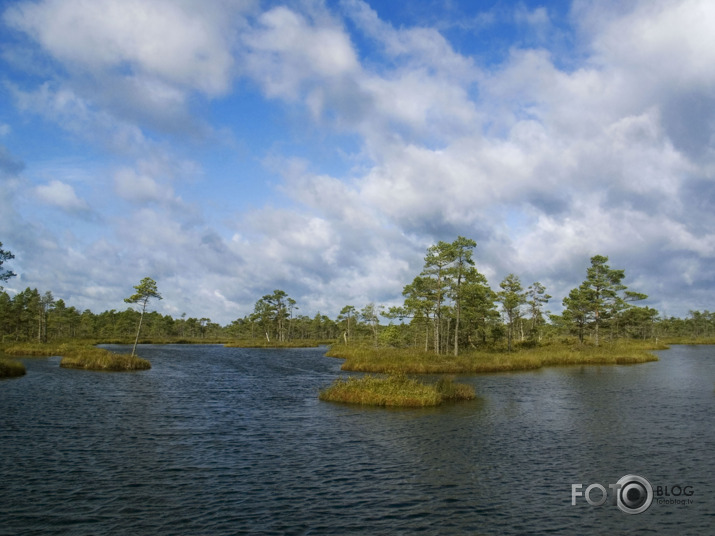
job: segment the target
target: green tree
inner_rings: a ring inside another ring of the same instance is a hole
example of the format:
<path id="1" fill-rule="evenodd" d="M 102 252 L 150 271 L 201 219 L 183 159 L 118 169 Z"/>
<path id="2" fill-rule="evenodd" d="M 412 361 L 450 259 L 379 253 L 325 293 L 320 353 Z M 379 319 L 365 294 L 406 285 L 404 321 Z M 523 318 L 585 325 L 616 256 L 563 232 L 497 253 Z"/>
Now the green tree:
<path id="1" fill-rule="evenodd" d="M 625 334 L 633 338 L 640 338 L 644 340 L 655 336 L 655 324 L 659 313 L 654 309 L 647 307 L 641 307 L 633 306 L 624 311 L 619 321 Z"/>
<path id="2" fill-rule="evenodd" d="M 271 333 L 276 333 L 276 338 L 280 341 L 285 341 L 287 332 L 286 320 L 288 319 L 296 302 L 288 297 L 287 293 L 281 290 L 274 290 L 273 294 L 264 295 L 261 299 L 257 301 L 254 307 L 254 314 L 256 319 L 263 330 L 267 340 L 270 341 L 270 337 Z"/>
<path id="3" fill-rule="evenodd" d="M 360 315 L 363 321 L 369 326 L 372 336 L 374 344 L 377 345 L 378 338 L 379 316 L 381 308 L 370 302 L 360 311 Z"/>
<path id="4" fill-rule="evenodd" d="M 2 265 L 7 261 L 15 258 L 13 254 L 9 251 L 2 250 L 2 242 L 0 242 L 0 282 L 6 282 L 12 277 L 16 276 L 16 274 L 9 270 L 2 268 Z M 4 286 L 0 285 L 0 290 L 2 290 Z"/>
<path id="5" fill-rule="evenodd" d="M 463 300 L 463 284 L 466 279 L 467 272 L 474 264 L 472 257 L 472 253 L 477 244 L 474 240 L 469 239 L 459 236 L 455 241 L 450 244 L 450 254 L 453 260 L 450 270 L 451 280 L 451 289 L 450 293 L 455 305 L 455 312 L 454 355 L 457 356 L 459 351 L 459 332 Z"/>
<path id="6" fill-rule="evenodd" d="M 462 297 L 461 313 L 462 321 L 466 328 L 461 330 L 460 333 L 466 332 L 466 342 L 474 347 L 472 335 L 476 335 L 485 344 L 489 331 L 489 325 L 494 323 L 499 317 L 495 302 L 497 295 L 490 287 L 486 277 L 471 266 L 466 272 L 460 293 Z"/>
<path id="7" fill-rule="evenodd" d="M 11 331 L 13 323 L 13 313 L 12 300 L 6 292 L 0 290 L 0 342 L 4 342 L 5 338 Z"/>
<path id="8" fill-rule="evenodd" d="M 543 307 L 552 296 L 546 294 L 546 289 L 541 283 L 536 282 L 528 287 L 526 294 L 526 305 L 528 306 L 531 318 L 531 322 L 530 335 L 539 341 L 541 339 L 540 330 L 540 326 L 544 324 Z"/>
<path id="9" fill-rule="evenodd" d="M 593 325 L 594 342 L 597 347 L 600 343 L 601 329 L 611 320 L 616 321 L 626 309 L 630 307 L 629 303 L 647 298 L 645 294 L 629 291 L 622 282 L 625 277 L 625 271 L 613 269 L 607 264 L 608 260 L 606 256 L 596 255 L 590 259 L 591 265 L 587 270 L 587 278 L 578 288 L 571 291 L 568 298 L 564 298 L 565 312 L 578 328 L 580 340 L 583 340 L 583 328 L 588 324 Z"/>
<path id="10" fill-rule="evenodd" d="M 345 344 L 348 344 L 351 338 L 351 329 L 357 315 L 357 311 L 355 307 L 351 305 L 345 305 L 341 310 L 337 319 L 338 323 L 344 325 L 345 327 L 343 334 Z"/>
<path id="11" fill-rule="evenodd" d="M 452 350 L 454 355 L 458 355 L 465 321 L 465 310 L 472 307 L 469 302 L 477 288 L 481 291 L 481 281 L 477 281 L 481 276 L 474 267 L 473 250 L 476 246 L 476 241 L 460 236 L 451 243 L 441 241 L 428 248 L 423 269 L 419 275 L 403 289 L 404 306 L 400 308 L 392 308 L 389 314 L 392 318 L 412 318 L 413 327 L 418 327 L 420 323 L 424 323 L 425 331 L 425 352 L 429 345 L 430 317 L 433 334 L 432 341 L 435 353 L 448 352 L 450 346 L 451 326 L 454 325 Z"/>
<path id="12" fill-rule="evenodd" d="M 429 278 L 421 276 L 416 276 L 412 283 L 405 286 L 402 293 L 405 298 L 404 307 L 400 308 L 394 308 L 389 311 L 392 317 L 398 318 L 410 317 L 414 323 L 424 322 L 425 334 L 424 350 L 428 352 L 429 342 L 429 334 L 431 325 L 430 316 L 434 308 L 435 301 L 433 295 L 434 288 L 433 281 Z"/>
<path id="13" fill-rule="evenodd" d="M 434 334 L 433 342 L 435 353 L 440 354 L 442 329 L 443 304 L 448 295 L 451 274 L 447 268 L 454 262 L 454 248 L 448 243 L 439 240 L 437 244 L 428 248 L 424 267 L 421 276 L 426 284 L 427 295 L 431 298 Z"/>
<path id="14" fill-rule="evenodd" d="M 579 287 L 571 290 L 568 296 L 563 299 L 563 304 L 565 309 L 562 315 L 563 320 L 577 332 L 580 342 L 583 343 L 585 329 L 588 324 L 591 308 L 588 297 L 589 293 L 588 288 L 585 283 Z"/>
<path id="15" fill-rule="evenodd" d="M 161 300 L 162 298 L 158 291 L 156 282 L 152 279 L 148 277 L 144 277 L 138 285 L 134 287 L 136 293 L 124 300 L 126 303 L 137 304 L 141 307 L 140 313 L 140 317 L 137 329 L 136 336 L 132 352 L 132 356 L 134 356 L 136 351 L 136 347 L 138 343 L 140 333 L 143 319 L 149 300 L 153 298 Z"/>
<path id="16" fill-rule="evenodd" d="M 49 313 L 54 307 L 55 301 L 51 292 L 47 291 L 40 299 L 38 305 L 38 342 L 47 342 L 47 321 Z"/>
<path id="17" fill-rule="evenodd" d="M 497 299 L 502 305 L 502 309 L 507 321 L 507 329 L 508 351 L 512 352 L 512 344 L 515 325 L 517 320 L 521 318 L 521 308 L 526 302 L 526 298 L 519 277 L 513 274 L 508 274 L 500 284 L 502 290 L 497 295 Z"/>
<path id="18" fill-rule="evenodd" d="M 603 323 L 613 316 L 617 311 L 623 307 L 624 302 L 619 293 L 627 288 L 622 282 L 625 276 L 625 270 L 613 270 L 607 265 L 608 257 L 597 255 L 591 258 L 591 266 L 587 269 L 586 294 L 594 328 L 595 345 L 599 346 L 600 328 Z"/>

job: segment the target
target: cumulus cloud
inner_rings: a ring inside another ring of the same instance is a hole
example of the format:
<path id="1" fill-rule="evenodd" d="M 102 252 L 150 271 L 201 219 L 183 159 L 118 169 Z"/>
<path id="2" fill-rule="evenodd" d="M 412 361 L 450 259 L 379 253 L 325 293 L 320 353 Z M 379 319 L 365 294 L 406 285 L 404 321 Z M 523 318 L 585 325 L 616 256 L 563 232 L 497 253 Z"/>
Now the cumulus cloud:
<path id="1" fill-rule="evenodd" d="M 150 2 L 139 0 L 72 0 L 68 1 L 46 0 L 38 3 L 24 2 L 8 7 L 3 16 L 4 22 L 9 26 L 30 36 L 38 46 L 61 66 L 61 70 L 70 76 L 61 77 L 60 91 L 73 93 L 93 106 L 102 106 L 111 116 L 123 116 L 157 129 L 190 133 L 208 129 L 205 125 L 195 119 L 189 110 L 193 93 L 213 98 L 225 95 L 231 88 L 235 68 L 232 50 L 236 29 L 240 27 L 243 13 L 252 9 L 253 2 L 204 2 L 157 0 Z"/>
<path id="2" fill-rule="evenodd" d="M 336 22 L 326 17 L 314 21 L 286 7 L 281 6 L 272 9 L 262 14 L 258 19 L 258 25 L 242 38 L 250 50 L 245 58 L 247 70 L 263 83 L 268 94 L 283 97 L 293 98 L 306 80 L 315 79 L 325 80 L 340 77 L 358 68 L 358 62 L 348 37 Z"/>
<path id="3" fill-rule="evenodd" d="M 77 196 L 74 188 L 70 185 L 58 180 L 54 180 L 45 185 L 40 185 L 35 188 L 35 193 L 40 201 L 46 204 L 52 205 L 69 212 L 78 212 L 90 210 L 88 204 Z"/>
<path id="4" fill-rule="evenodd" d="M 39 3 L 26 2 L 10 7 L 3 15 L 6 23 L 33 36 L 41 46 L 56 58 L 71 68 L 87 70 L 91 72 L 129 68 L 133 76 L 140 76 L 169 86 L 191 88 L 210 94 L 223 94 L 230 85 L 232 58 L 225 42 L 225 31 L 214 31 L 221 27 L 215 10 L 202 4 L 159 0 L 148 2 L 137 0 L 73 0 L 67 1 L 47 0 Z"/>
<path id="5" fill-rule="evenodd" d="M 477 239 L 477 263 L 495 285 L 509 272 L 520 274 L 525 283 L 540 279 L 559 297 L 583 280 L 590 255 L 611 255 L 613 267 L 625 268 L 639 290 L 660 297 L 649 303 L 679 313 L 715 300 L 715 217 L 712 213 L 715 190 L 715 76 L 712 69 L 714 9 L 709 1 L 574 2 L 567 17 L 576 53 L 553 43 L 557 14 L 550 8 L 529 9 L 520 3 L 504 18 L 530 34 L 493 62 L 476 61 L 435 27 L 400 25 L 382 20 L 367 1 L 346 0 L 332 7 L 320 2 L 294 2 L 262 10 L 253 3 L 47 0 L 8 7 L 3 19 L 63 67 L 38 86 L 9 84 L 18 110 L 40 114 L 78 139 L 100 144 L 118 160 L 94 187 L 115 193 L 127 213 L 111 214 L 106 235 L 90 243 L 66 245 L 77 264 L 93 264 L 114 274 L 91 273 L 96 286 L 84 299 L 102 302 L 129 272 L 135 280 L 151 272 L 177 296 L 160 306 L 228 321 L 249 310 L 254 300 L 275 288 L 285 288 L 305 311 L 337 312 L 344 303 L 399 302 L 402 286 L 418 273 L 427 245 L 461 235 Z M 213 216 L 218 201 L 229 204 L 225 183 L 202 169 L 228 157 L 210 149 L 183 156 L 191 136 L 242 97 L 236 79 L 260 93 L 261 104 L 283 114 L 295 132 L 250 156 L 264 163 L 268 153 L 280 164 L 265 171 L 279 185 L 267 187 L 233 169 L 242 182 L 233 195 L 250 197 L 255 188 L 265 190 L 254 209 Z M 70 183 L 55 180 L 29 187 L 39 201 L 73 213 L 87 208 Z M 301 146 L 303 130 L 316 129 L 341 164 L 322 162 Z M 14 176 L 22 171 L 22 163 L 0 148 L 0 171 Z"/>

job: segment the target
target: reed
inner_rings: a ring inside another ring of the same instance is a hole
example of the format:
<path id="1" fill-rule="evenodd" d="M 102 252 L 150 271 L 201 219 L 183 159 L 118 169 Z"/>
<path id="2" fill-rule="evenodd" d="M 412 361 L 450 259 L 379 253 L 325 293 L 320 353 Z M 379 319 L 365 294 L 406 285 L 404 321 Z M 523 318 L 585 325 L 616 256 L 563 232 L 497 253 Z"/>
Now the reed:
<path id="1" fill-rule="evenodd" d="M 387 377 L 380 377 L 368 375 L 360 378 L 353 377 L 337 379 L 332 385 L 320 392 L 319 399 L 325 401 L 338 402 L 365 405 L 400 407 L 423 407 L 439 405 L 447 401 L 468 400 L 476 398 L 474 389 L 468 385 L 455 383 L 449 378 L 441 379 L 434 384 L 427 384 L 408 377 L 403 374 L 394 374 Z"/>
<path id="2" fill-rule="evenodd" d="M 626 341 L 619 341 L 598 346 L 575 344 L 555 344 L 533 348 L 525 348 L 511 353 L 496 351 L 476 351 L 466 352 L 458 356 L 448 355 L 437 355 L 427 352 L 405 349 L 335 346 L 331 347 L 326 355 L 346 359 L 341 370 L 365 372 L 425 374 L 448 373 L 454 374 L 499 372 L 532 370 L 547 366 L 631 364 L 656 361 L 657 357 L 649 351 L 656 349 L 667 349 L 666 345 Z"/>
<path id="3" fill-rule="evenodd" d="M 9 359 L 4 359 L 0 358 L 0 378 L 9 378 L 22 376 L 26 374 L 26 369 L 23 363 L 21 362 Z"/>

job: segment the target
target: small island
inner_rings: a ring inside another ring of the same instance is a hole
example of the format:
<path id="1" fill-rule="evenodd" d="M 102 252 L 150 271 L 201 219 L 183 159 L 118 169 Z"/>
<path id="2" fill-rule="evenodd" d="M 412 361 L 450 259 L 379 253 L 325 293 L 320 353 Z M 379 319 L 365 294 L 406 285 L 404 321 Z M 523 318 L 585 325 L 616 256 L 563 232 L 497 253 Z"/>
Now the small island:
<path id="1" fill-rule="evenodd" d="M 453 374 L 468 374 L 525 371 L 550 366 L 591 365 L 624 365 L 651 362 L 659 359 L 650 351 L 668 349 L 667 345 L 660 343 L 618 340 L 596 346 L 575 341 L 556 343 L 551 343 L 531 348 L 521 348 L 511 351 L 495 349 L 463 352 L 456 356 L 452 354 L 439 354 L 411 349 L 386 348 L 365 346 L 353 346 L 333 345 L 327 352 L 326 356 L 346 359 L 341 368 L 345 371 L 381 373 L 432 374 L 448 373 Z"/>
<path id="2" fill-rule="evenodd" d="M 98 313 L 70 306 L 50 293 L 28 288 L 12 296 L 0 289 L 0 349 L 15 345 L 6 352 L 16 355 L 63 356 L 61 367 L 106 371 L 146 370 L 152 365 L 134 355 L 139 344 L 220 344 L 230 348 L 290 349 L 326 346 L 327 356 L 345 359 L 342 371 L 384 374 L 451 374 L 456 375 L 524 371 L 553 366 L 626 365 L 658 361 L 652 350 L 666 349 L 668 344 L 714 344 L 715 314 L 708 311 L 690 311 L 688 318 L 665 317 L 652 307 L 635 305 L 648 298 L 646 294 L 630 290 L 624 283 L 626 270 L 609 267 L 607 256 L 591 256 L 583 282 L 562 297 L 560 314 L 552 314 L 546 308 L 552 297 L 538 280 L 525 287 L 516 273 L 507 274 L 496 287 L 478 270 L 472 254 L 477 242 L 459 235 L 452 243 L 441 241 L 427 248 L 422 270 L 402 288 L 403 304 L 387 307 L 370 301 L 361 308 L 346 304 L 333 319 L 318 311 L 312 317 L 301 313 L 297 301 L 279 288 L 257 300 L 251 312 L 222 326 L 207 317 L 175 317 L 148 310 L 149 301 L 163 299 L 153 278 L 145 277 L 134 287 L 135 293 L 123 301 L 134 306 L 120 312 L 114 309 Z M 100 344 L 132 344 L 131 355 L 120 356 L 96 347 Z M 21 374 L 23 363 L 3 364 L 2 375 Z M 350 383 L 351 389 L 369 389 L 370 382 Z M 286 355 L 282 352 L 267 352 L 266 357 L 281 359 Z M 2 282 L 16 274 L 0 270 Z M 3 252 L 0 261 L 12 259 L 12 253 Z"/>
<path id="3" fill-rule="evenodd" d="M 395 374 L 385 377 L 380 377 L 368 375 L 360 378 L 352 377 L 338 379 L 330 386 L 320 392 L 319 398 L 324 401 L 348 403 L 362 405 L 406 407 L 421 407 L 436 406 L 449 401 L 470 400 L 477 398 L 474 390 L 470 385 L 456 383 L 450 378 L 443 378 L 432 384 L 428 384 L 401 374 Z"/>
<path id="4" fill-rule="evenodd" d="M 5 348 L 4 353 L 14 356 L 28 356 L 39 357 L 62 356 L 59 367 L 103 371 L 129 371 L 146 370 L 151 368 L 150 362 L 139 357 L 125 354 L 117 354 L 104 349 L 95 347 L 89 344 L 71 344 L 65 343 L 57 345 L 45 343 L 22 343 Z M 16 363 L 5 359 L 4 363 Z M 20 364 L 24 371 L 24 366 Z"/>
<path id="5" fill-rule="evenodd" d="M 0 358 L 0 379 L 18 377 L 22 376 L 26 374 L 26 370 L 24 364 L 18 361 L 7 359 Z"/>

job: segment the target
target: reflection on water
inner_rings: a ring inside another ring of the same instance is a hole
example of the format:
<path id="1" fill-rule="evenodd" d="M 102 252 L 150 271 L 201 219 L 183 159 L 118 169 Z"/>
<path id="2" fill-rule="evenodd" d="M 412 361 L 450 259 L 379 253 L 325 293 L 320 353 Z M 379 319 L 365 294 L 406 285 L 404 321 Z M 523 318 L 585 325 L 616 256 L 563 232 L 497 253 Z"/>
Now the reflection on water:
<path id="1" fill-rule="evenodd" d="M 58 368 L 59 359 L 26 359 L 27 377 L 0 382 L 0 535 L 59 534 L 593 534 L 633 532 L 709 534 L 715 521 L 713 402 L 715 398 L 715 347 L 679 347 L 660 353 L 661 361 L 636 366 L 555 368 L 523 373 L 472 376 L 459 379 L 474 385 L 481 398 L 476 401 L 430 409 L 390 410 L 318 402 L 316 393 L 339 374 L 340 361 L 322 356 L 323 350 L 252 350 L 205 346 L 143 346 L 140 354 L 152 361 L 153 369 L 139 373 L 107 374 Z M 640 515 L 627 515 L 609 504 L 596 508 L 583 501 L 571 506 L 571 484 L 612 483 L 631 472 L 648 478 L 653 484 L 694 486 L 693 505 L 657 505 Z"/>

